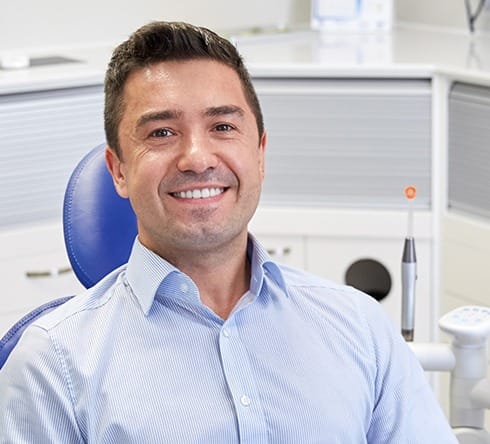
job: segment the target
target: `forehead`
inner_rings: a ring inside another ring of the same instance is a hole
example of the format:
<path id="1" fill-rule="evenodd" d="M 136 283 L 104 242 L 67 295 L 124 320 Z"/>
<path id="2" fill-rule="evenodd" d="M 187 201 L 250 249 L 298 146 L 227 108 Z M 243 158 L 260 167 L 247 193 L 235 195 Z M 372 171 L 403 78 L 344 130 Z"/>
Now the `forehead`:
<path id="1" fill-rule="evenodd" d="M 128 76 L 123 93 L 125 101 L 134 102 L 164 100 L 175 104 L 186 103 L 186 98 L 196 104 L 204 100 L 223 100 L 227 98 L 242 101 L 246 101 L 242 82 L 237 72 L 226 64 L 211 59 L 193 59 L 181 61 L 170 61 L 154 63 L 134 71 Z"/>

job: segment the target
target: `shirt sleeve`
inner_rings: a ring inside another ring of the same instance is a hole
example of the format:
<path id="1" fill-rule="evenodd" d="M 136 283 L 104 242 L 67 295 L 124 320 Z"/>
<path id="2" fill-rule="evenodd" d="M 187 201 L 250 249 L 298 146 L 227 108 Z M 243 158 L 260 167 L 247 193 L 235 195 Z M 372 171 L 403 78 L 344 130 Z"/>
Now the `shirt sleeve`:
<path id="1" fill-rule="evenodd" d="M 43 444 L 52 443 L 71 443 L 75 444 L 83 441 L 81 437 L 74 413 L 73 404 L 62 363 L 47 332 L 42 328 L 32 325 L 25 332 L 0 372 L 0 443 L 14 443 L 18 444 L 29 443 Z"/>
<path id="2" fill-rule="evenodd" d="M 366 321 L 372 334 L 373 347 L 376 357 L 377 371 L 375 387 L 375 405 L 370 426 L 367 437 L 367 441 L 374 444 L 395 443 L 426 444 L 438 443 L 457 444 L 458 442 L 441 408 L 418 360 L 406 343 L 401 334 L 395 330 L 393 325 L 377 302 L 368 300 L 366 310 Z"/>

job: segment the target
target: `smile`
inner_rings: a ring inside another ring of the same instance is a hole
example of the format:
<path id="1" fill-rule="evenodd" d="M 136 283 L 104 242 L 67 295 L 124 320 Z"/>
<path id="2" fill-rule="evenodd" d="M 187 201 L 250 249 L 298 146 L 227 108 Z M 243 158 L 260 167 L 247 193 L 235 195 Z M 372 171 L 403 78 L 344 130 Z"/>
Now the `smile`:
<path id="1" fill-rule="evenodd" d="M 200 199 L 218 196 L 224 192 L 224 188 L 205 188 L 201 189 L 196 189 L 177 192 L 172 194 L 174 197 L 192 199 Z"/>

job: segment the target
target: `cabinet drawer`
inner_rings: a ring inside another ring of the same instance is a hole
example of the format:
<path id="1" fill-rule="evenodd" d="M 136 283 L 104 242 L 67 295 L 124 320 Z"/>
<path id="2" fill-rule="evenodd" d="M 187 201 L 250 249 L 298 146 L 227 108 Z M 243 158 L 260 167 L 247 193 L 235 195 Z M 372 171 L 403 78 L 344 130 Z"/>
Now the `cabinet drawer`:
<path id="1" fill-rule="evenodd" d="M 488 196 L 490 189 L 490 155 L 488 147 L 488 142 L 490 135 L 489 117 L 490 111 L 490 88 L 460 83 L 455 83 L 452 88 L 449 97 L 448 117 L 449 121 L 448 132 L 448 210 L 485 218 L 488 222 L 490 218 L 490 203 Z"/>
<path id="2" fill-rule="evenodd" d="M 337 207 L 349 208 L 390 209 L 404 208 L 406 204 L 402 191 L 408 183 L 418 187 L 416 206 L 426 209 L 431 207 L 432 93 L 430 80 L 352 79 L 348 80 L 313 78 L 253 78 L 262 105 L 268 136 L 268 145 L 266 151 L 266 172 L 261 203 L 266 205 L 322 208 Z"/>
<path id="3" fill-rule="evenodd" d="M 268 252 L 272 259 L 280 263 L 295 267 L 305 269 L 305 264 L 304 239 L 302 236 L 277 235 L 273 235 L 254 232 L 257 238 Z"/>
<path id="4" fill-rule="evenodd" d="M 490 225 L 487 220 L 468 215 L 449 214 L 443 219 L 442 268 L 442 282 L 445 293 L 460 300 L 460 305 L 490 305 L 490 298 L 488 290 L 488 264 L 490 256 Z"/>
<path id="5" fill-rule="evenodd" d="M 69 293 L 78 292 L 81 288 L 69 265 L 65 253 L 61 251 L 38 256 L 20 257 L 5 261 L 0 261 L 0 267 L 5 290 L 0 303 L 0 312 L 6 312 L 19 309 L 28 309 L 39 305 L 57 297 L 65 296 Z"/>
<path id="6" fill-rule="evenodd" d="M 13 321 L 34 308 L 50 300 L 80 292 L 83 288 L 71 270 L 64 246 L 61 228 L 59 224 L 55 223 L 36 227 L 27 227 L 15 230 L 4 231 L 0 233 L 0 243 L 1 247 L 0 260 L 0 276 L 4 287 L 0 301 L 0 329 L 7 330 Z"/>
<path id="7" fill-rule="evenodd" d="M 19 222 L 35 224 L 41 221 L 48 221 L 60 215 L 63 195 L 70 173 L 84 154 L 97 144 L 102 143 L 105 139 L 103 128 L 103 85 L 97 85 L 56 90 L 37 91 L 27 93 L 0 95 L 0 129 L 2 136 L 0 140 L 0 228 L 14 228 Z"/>

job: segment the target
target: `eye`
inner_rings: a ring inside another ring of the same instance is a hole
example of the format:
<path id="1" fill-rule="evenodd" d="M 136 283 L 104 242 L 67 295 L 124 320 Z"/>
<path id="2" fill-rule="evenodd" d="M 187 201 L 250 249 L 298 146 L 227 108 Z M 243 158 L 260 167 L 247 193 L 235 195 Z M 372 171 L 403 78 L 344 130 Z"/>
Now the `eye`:
<path id="1" fill-rule="evenodd" d="M 160 128 L 156 130 L 152 132 L 151 132 L 150 136 L 152 137 L 163 138 L 173 135 L 173 133 L 170 129 L 166 128 Z"/>
<path id="2" fill-rule="evenodd" d="M 231 125 L 227 124 L 219 124 L 215 126 L 215 131 L 222 132 L 228 132 L 233 130 L 235 128 Z"/>

